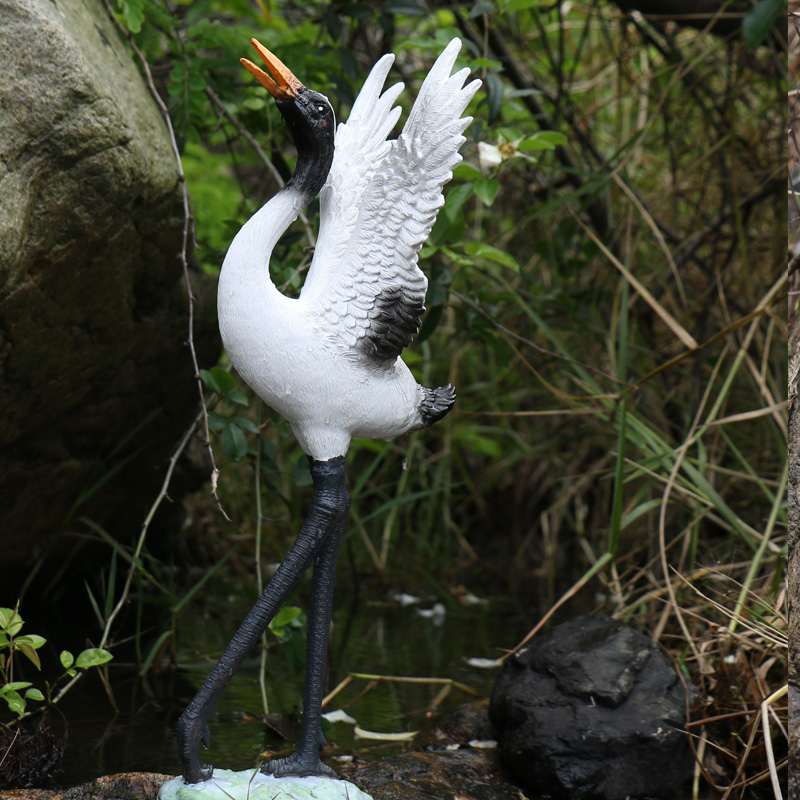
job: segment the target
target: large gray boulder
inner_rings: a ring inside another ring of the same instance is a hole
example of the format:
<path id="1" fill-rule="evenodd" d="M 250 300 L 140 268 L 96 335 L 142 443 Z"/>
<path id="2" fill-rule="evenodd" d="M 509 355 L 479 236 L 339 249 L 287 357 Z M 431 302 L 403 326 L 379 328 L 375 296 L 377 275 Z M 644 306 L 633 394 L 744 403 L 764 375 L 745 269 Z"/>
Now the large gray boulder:
<path id="1" fill-rule="evenodd" d="M 198 400 L 187 343 L 188 303 L 179 260 L 183 221 L 181 185 L 166 126 L 101 0 L 0 0 L 0 299 L 0 568 L 31 560 L 71 514 L 83 513 L 106 525 L 123 516 L 136 529 L 168 454 L 192 417 Z M 202 354 L 213 361 L 218 351 L 209 312 L 214 302 L 199 274 L 193 276 L 201 307 L 195 315 L 206 327 L 195 335 Z"/>

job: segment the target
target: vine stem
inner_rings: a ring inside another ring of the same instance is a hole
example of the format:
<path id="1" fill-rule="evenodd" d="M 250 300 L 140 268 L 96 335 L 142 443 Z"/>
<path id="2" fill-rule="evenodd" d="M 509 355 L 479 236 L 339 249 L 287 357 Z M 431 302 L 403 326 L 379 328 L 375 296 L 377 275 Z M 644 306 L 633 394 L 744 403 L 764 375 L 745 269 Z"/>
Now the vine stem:
<path id="1" fill-rule="evenodd" d="M 205 401 L 203 386 L 194 341 L 193 327 L 195 298 L 192 289 L 189 273 L 187 253 L 190 232 L 193 221 L 189 206 L 188 190 L 180 153 L 168 108 L 157 91 L 147 59 L 136 44 L 131 33 L 127 30 L 114 13 L 109 0 L 103 0 L 108 13 L 140 61 L 148 87 L 164 119 L 168 132 L 178 171 L 178 178 L 181 185 L 184 218 L 181 249 L 178 256 L 182 266 L 188 297 L 188 344 L 190 351 L 201 405 L 204 431 L 204 442 L 212 464 L 211 483 L 211 491 L 221 513 L 226 521 L 231 521 L 224 509 L 217 492 L 219 470 L 216 464 L 211 443 L 208 419 L 208 411 Z"/>

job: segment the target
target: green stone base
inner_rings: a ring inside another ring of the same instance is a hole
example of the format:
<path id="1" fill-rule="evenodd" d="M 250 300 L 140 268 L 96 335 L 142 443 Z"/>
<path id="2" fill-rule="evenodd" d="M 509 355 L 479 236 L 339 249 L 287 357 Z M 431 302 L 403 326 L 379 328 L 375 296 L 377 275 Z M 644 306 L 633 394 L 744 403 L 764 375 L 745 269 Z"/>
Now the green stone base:
<path id="1" fill-rule="evenodd" d="M 158 794 L 158 800 L 374 800 L 371 796 L 363 792 L 353 784 L 346 781 L 314 776 L 298 778 L 276 778 L 270 775 L 266 775 L 255 769 L 237 772 L 223 769 L 214 769 L 212 779 L 196 784 L 188 784 L 179 776 L 163 784 Z"/>

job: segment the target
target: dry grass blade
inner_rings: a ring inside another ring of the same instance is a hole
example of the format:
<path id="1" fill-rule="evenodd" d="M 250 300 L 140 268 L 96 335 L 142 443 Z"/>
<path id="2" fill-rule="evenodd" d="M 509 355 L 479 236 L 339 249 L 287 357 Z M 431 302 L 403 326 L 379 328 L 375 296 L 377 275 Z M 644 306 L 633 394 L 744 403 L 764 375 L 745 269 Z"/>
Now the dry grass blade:
<path id="1" fill-rule="evenodd" d="M 691 350 L 696 350 L 700 347 L 697 342 L 662 304 L 658 302 L 652 294 L 600 240 L 597 236 L 578 216 L 574 215 L 575 220 L 589 237 L 605 256 L 628 281 L 635 290 L 665 323 L 687 348 Z"/>
<path id="2" fill-rule="evenodd" d="M 788 683 L 768 698 L 764 700 L 761 706 L 761 718 L 765 741 L 770 778 L 775 796 L 776 800 L 782 800 L 782 794 L 773 751 L 769 722 L 769 714 L 770 706 L 776 701 L 787 695 L 788 691 Z"/>

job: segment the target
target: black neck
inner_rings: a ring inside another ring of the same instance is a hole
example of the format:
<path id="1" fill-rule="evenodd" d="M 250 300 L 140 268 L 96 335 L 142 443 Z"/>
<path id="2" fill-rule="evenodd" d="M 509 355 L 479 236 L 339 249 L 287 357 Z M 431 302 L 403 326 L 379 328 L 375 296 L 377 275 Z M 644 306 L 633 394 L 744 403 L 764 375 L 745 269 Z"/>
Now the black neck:
<path id="1" fill-rule="evenodd" d="M 319 193 L 327 178 L 334 155 L 334 126 L 332 121 L 326 128 L 310 124 L 292 100 L 277 104 L 288 127 L 297 151 L 297 160 L 294 173 L 286 185 L 301 193 L 307 205 Z"/>

